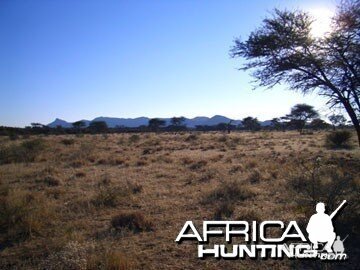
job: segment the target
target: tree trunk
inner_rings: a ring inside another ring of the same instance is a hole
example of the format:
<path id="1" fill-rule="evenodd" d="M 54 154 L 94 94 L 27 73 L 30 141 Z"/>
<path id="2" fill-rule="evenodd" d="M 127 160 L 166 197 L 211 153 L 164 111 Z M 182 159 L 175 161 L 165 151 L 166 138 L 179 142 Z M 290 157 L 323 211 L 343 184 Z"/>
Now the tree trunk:
<path id="1" fill-rule="evenodd" d="M 357 133 L 359 148 L 360 146 L 360 124 L 356 114 L 354 110 L 348 102 L 343 103 L 343 104 L 351 120 Z"/>
<path id="2" fill-rule="evenodd" d="M 360 126 L 358 125 L 359 126 L 355 127 L 357 132 L 359 147 L 360 147 Z"/>

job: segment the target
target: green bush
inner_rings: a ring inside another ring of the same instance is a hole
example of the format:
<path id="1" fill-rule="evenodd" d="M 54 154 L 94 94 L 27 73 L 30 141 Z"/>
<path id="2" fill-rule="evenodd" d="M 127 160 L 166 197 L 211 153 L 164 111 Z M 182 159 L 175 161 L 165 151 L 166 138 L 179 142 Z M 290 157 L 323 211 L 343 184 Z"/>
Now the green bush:
<path id="1" fill-rule="evenodd" d="M 0 164 L 16 163 L 27 162 L 34 162 L 36 158 L 45 147 L 45 142 L 41 139 L 32 139 L 34 140 L 29 140 L 25 141 L 20 144 L 14 144 L 7 146 L 4 147 L 0 149 Z"/>
<path id="2" fill-rule="evenodd" d="M 326 145 L 331 148 L 349 148 L 350 146 L 350 140 L 352 136 L 352 134 L 351 132 L 346 130 L 341 130 L 343 131 L 336 131 L 329 133 L 326 137 Z"/>

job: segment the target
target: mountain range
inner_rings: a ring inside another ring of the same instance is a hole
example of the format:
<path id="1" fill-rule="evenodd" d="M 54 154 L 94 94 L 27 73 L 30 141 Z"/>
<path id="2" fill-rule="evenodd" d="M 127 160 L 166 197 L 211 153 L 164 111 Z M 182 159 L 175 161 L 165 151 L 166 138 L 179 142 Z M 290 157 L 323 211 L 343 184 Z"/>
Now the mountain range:
<path id="1" fill-rule="evenodd" d="M 103 121 L 107 123 L 108 127 L 112 128 L 117 127 L 128 127 L 133 128 L 141 126 L 147 126 L 150 118 L 146 117 L 130 118 L 101 117 L 98 117 L 91 120 L 81 120 L 88 126 L 92 122 L 99 121 Z M 236 125 L 241 125 L 242 120 L 237 120 L 231 119 L 227 117 L 219 115 L 216 115 L 210 118 L 201 116 L 193 118 L 185 118 L 184 124 L 190 128 L 194 128 L 198 125 L 202 125 L 213 126 L 222 123 L 228 123 L 232 120 L 231 124 Z M 57 118 L 46 126 L 54 128 L 60 126 L 64 128 L 68 128 L 72 127 L 72 122 L 68 122 L 61 119 Z M 171 124 L 171 118 L 159 118 L 166 121 L 166 126 Z M 270 121 L 268 120 L 259 123 L 263 126 L 267 126 L 270 125 Z"/>

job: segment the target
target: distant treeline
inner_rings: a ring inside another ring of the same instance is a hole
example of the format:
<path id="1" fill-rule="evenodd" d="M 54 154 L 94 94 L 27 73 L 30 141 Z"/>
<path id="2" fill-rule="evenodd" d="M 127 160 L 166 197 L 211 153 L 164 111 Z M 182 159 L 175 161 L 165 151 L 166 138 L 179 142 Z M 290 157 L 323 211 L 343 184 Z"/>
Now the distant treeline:
<path id="1" fill-rule="evenodd" d="M 72 123 L 72 127 L 66 128 L 59 126 L 54 128 L 38 123 L 31 123 L 31 127 L 19 128 L 0 126 L 0 135 L 5 136 L 9 136 L 15 139 L 20 135 L 51 134 L 88 134 L 111 133 L 146 132 L 169 132 L 192 131 L 220 131 L 228 133 L 235 131 L 249 131 L 272 130 L 282 131 L 291 130 L 297 130 L 301 133 L 307 130 L 315 130 L 334 129 L 337 127 L 347 127 L 346 119 L 341 115 L 331 115 L 329 118 L 330 124 L 319 118 L 319 115 L 312 106 L 305 104 L 298 104 L 291 108 L 291 113 L 279 118 L 273 118 L 270 122 L 270 124 L 265 126 L 260 123 L 258 119 L 250 116 L 242 119 L 242 125 L 234 125 L 231 121 L 227 123 L 220 123 L 216 125 L 199 125 L 191 128 L 186 126 L 184 117 L 173 117 L 167 126 L 164 120 L 157 118 L 150 119 L 148 125 L 136 127 L 126 127 L 122 126 L 112 127 L 108 127 L 107 123 L 103 121 L 93 121 L 87 127 L 84 121 L 79 121 Z"/>

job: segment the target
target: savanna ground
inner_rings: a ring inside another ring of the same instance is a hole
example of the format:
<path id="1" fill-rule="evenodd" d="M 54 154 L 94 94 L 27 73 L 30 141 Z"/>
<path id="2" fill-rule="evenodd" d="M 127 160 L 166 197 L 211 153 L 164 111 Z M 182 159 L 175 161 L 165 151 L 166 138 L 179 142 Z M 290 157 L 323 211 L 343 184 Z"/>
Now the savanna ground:
<path id="1" fill-rule="evenodd" d="M 267 269 L 305 269 L 359 269 L 359 218 L 360 150 L 353 135 L 351 149 L 329 149 L 324 146 L 325 131 L 304 135 L 289 132 L 192 133 L 154 133 L 132 134 L 36 136 L 11 141 L 6 137 L 0 138 L 0 269 Z M 315 203 L 320 200 L 325 202 L 330 213 L 345 198 L 349 203 L 335 221 L 336 232 L 343 236 L 350 234 L 344 245 L 350 258 L 346 263 L 316 263 L 312 261 L 286 260 L 217 260 L 213 258 L 197 259 L 197 242 L 185 241 L 180 245 L 175 243 L 175 239 L 186 220 L 192 220 L 200 231 L 203 220 L 225 219 L 234 220 L 282 220 L 286 222 L 296 220 L 303 229 L 314 210 Z"/>

